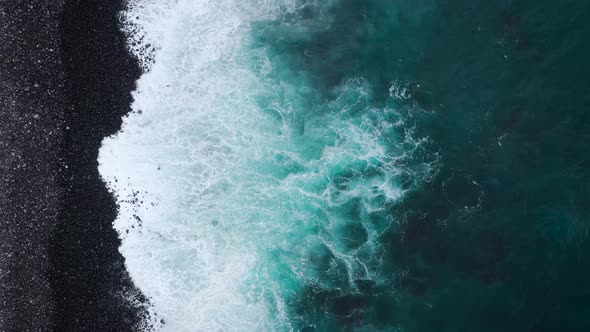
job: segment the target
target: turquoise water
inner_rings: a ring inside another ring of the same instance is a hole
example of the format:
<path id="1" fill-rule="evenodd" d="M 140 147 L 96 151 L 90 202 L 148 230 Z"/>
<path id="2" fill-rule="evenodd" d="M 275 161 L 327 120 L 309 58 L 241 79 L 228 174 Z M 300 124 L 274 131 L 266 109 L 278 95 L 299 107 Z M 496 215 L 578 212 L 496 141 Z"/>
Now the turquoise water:
<path id="1" fill-rule="evenodd" d="M 362 76 L 373 86 L 375 93 L 371 101 L 375 105 L 386 103 L 388 85 L 392 82 L 407 82 L 414 85 L 409 102 L 435 114 L 416 118 L 415 136 L 429 136 L 426 154 L 438 153 L 438 173 L 433 179 L 412 192 L 388 211 L 402 224 L 380 237 L 381 248 L 385 252 L 383 272 L 392 281 L 360 292 L 344 292 L 311 286 L 299 299 L 300 311 L 309 321 L 320 322 L 318 330 L 363 329 L 418 331 L 588 331 L 588 253 L 589 125 L 588 121 L 589 89 L 587 77 L 590 45 L 584 41 L 590 30 L 585 16 L 590 12 L 590 6 L 582 2 L 518 1 L 483 2 L 465 1 L 424 1 L 420 2 L 388 1 L 340 1 L 330 13 L 333 20 L 327 29 L 294 41 L 269 42 L 281 53 L 312 55 L 310 61 L 292 65 L 310 72 L 319 91 L 327 91 L 349 76 Z"/>
<path id="2" fill-rule="evenodd" d="M 580 2 L 516 1 L 485 2 L 463 1 L 254 1 L 177 1 L 140 0 L 132 2 L 124 18 L 131 48 L 148 71 L 139 81 L 132 112 L 119 134 L 105 141 L 100 158 L 100 171 L 117 195 L 122 209 L 115 226 L 124 241 L 121 249 L 132 279 L 152 303 L 158 329 L 172 331 L 218 330 L 247 331 L 586 331 L 590 326 L 587 288 L 589 183 L 588 136 L 588 72 L 589 44 L 584 42 L 590 26 L 584 19 L 590 7 Z"/>

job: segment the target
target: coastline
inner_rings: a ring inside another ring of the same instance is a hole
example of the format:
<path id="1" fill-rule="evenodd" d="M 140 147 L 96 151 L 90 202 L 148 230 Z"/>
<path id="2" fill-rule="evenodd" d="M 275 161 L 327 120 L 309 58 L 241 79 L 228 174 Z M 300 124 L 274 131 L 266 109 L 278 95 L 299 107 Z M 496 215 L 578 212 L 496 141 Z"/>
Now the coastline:
<path id="1" fill-rule="evenodd" d="M 0 63 L 0 148 L 0 209 L 2 242 L 0 246 L 0 297 L 7 300 L 0 304 L 0 330 L 109 330 L 126 331 L 139 329 L 145 321 L 144 298 L 134 286 L 125 269 L 124 259 L 118 250 L 120 241 L 112 223 L 117 214 L 117 206 L 97 171 L 97 155 L 103 138 L 119 131 L 123 115 L 130 111 L 131 93 L 141 72 L 138 65 L 127 50 L 123 33 L 118 28 L 119 13 L 125 1 L 44 1 L 32 4 L 21 2 L 0 3 L 0 53 L 3 59 Z"/>

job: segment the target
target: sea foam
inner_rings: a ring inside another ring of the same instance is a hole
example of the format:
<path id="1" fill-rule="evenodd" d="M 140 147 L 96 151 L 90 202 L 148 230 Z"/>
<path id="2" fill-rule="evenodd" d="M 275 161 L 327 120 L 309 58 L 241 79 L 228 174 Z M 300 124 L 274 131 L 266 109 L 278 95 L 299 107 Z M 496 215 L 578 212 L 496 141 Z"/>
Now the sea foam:
<path id="1" fill-rule="evenodd" d="M 303 73 L 291 69 L 267 48 L 252 42 L 252 25 L 273 21 L 281 22 L 281 17 L 298 12 L 302 1 L 181 0 L 177 1 L 133 0 L 123 18 L 131 49 L 145 69 L 134 93 L 133 112 L 125 118 L 121 132 L 105 140 L 99 156 L 100 172 L 119 201 L 120 212 L 114 226 L 122 238 L 121 250 L 133 281 L 150 300 L 152 315 L 158 331 L 294 331 L 308 324 L 291 309 L 301 287 L 310 283 L 355 291 L 358 279 L 380 282 L 379 236 L 394 222 L 385 209 L 402 197 L 405 189 L 399 183 L 400 175 L 408 172 L 398 162 L 409 156 L 395 131 L 404 123 L 394 108 L 371 106 L 371 86 L 361 77 L 350 78 L 335 88 L 330 99 L 315 91 Z"/>

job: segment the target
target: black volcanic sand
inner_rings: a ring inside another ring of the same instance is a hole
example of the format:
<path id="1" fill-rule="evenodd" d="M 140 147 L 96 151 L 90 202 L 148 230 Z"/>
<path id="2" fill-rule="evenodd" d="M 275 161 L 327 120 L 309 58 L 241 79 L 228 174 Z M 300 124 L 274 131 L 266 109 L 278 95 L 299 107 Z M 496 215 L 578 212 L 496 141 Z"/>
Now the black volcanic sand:
<path id="1" fill-rule="evenodd" d="M 122 1 L 69 1 L 43 0 L 32 3 L 25 1 L 0 2 L 0 239 L 0 331 L 85 331 L 89 330 L 112 331 L 137 330 L 146 320 L 145 299 L 133 285 L 124 267 L 124 260 L 118 251 L 120 240 L 111 225 L 117 214 L 117 206 L 98 173 L 97 155 L 103 138 L 119 130 L 122 116 L 130 111 L 131 91 L 140 73 L 139 67 L 126 50 L 124 35 L 119 30 L 118 13 L 123 7 Z"/>
<path id="2" fill-rule="evenodd" d="M 50 285 L 46 275 L 50 265 L 47 249 L 51 232 L 55 227 L 63 191 L 58 179 L 62 178 L 63 165 L 60 160 L 62 148 L 65 115 L 63 86 L 64 76 L 60 60 L 60 51 L 58 33 L 58 17 L 62 1 L 48 0 L 30 4 L 25 1 L 0 1 L 0 331 L 29 331 L 46 330 L 55 312 L 55 307 L 51 299 Z"/>

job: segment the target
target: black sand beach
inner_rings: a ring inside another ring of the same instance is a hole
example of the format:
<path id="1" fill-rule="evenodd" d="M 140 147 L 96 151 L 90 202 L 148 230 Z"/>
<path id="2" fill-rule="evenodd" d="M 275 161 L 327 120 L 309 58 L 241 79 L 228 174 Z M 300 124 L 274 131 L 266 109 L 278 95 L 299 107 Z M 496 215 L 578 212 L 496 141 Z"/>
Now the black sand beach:
<path id="1" fill-rule="evenodd" d="M 116 132 L 121 124 L 121 117 L 130 110 L 131 92 L 141 71 L 127 52 L 123 35 L 118 28 L 118 13 L 123 7 L 122 1 L 66 1 L 45 0 L 36 2 L 20 1 L 0 2 L 0 305 L 0 331 L 79 331 L 83 330 L 126 331 L 137 329 L 146 316 L 139 303 L 145 302 L 125 271 L 123 258 L 118 251 L 120 242 L 112 224 L 117 212 L 113 198 L 100 178 L 97 168 L 97 154 L 103 138 Z M 132 296 L 136 299 L 135 304 L 127 300 Z"/>

